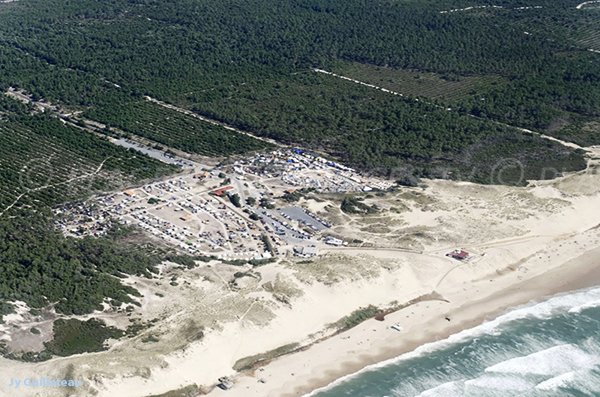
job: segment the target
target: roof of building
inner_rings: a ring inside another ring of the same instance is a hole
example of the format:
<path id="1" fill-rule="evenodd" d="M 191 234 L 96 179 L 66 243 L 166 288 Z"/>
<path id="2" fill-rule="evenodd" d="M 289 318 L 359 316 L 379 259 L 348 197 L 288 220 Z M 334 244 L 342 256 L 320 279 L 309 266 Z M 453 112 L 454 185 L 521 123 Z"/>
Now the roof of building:
<path id="1" fill-rule="evenodd" d="M 469 257 L 469 253 L 467 251 L 463 250 L 456 250 L 448 254 L 447 255 L 457 259 L 465 259 Z"/>
<path id="2" fill-rule="evenodd" d="M 211 194 L 218 196 L 222 196 L 225 192 L 233 189 L 233 187 L 231 186 L 224 186 L 226 187 L 222 187 L 211 192 Z"/>

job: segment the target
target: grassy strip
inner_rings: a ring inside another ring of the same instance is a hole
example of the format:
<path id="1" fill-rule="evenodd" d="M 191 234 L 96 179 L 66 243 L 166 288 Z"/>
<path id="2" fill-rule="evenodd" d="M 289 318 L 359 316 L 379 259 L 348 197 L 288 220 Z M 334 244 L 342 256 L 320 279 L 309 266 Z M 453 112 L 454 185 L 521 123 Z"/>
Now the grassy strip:
<path id="1" fill-rule="evenodd" d="M 197 385 L 190 385 L 185 387 L 165 393 L 158 395 L 147 396 L 149 397 L 193 397 L 198 396 L 201 392 Z"/>
<path id="2" fill-rule="evenodd" d="M 370 304 L 369 306 L 355 310 L 349 315 L 344 317 L 332 325 L 339 330 L 337 332 L 342 332 L 346 331 L 375 316 L 383 311 L 379 308 Z"/>
<path id="3" fill-rule="evenodd" d="M 270 351 L 252 356 L 247 357 L 240 359 L 234 364 L 233 369 L 239 372 L 240 371 L 248 370 L 260 364 L 265 364 L 266 362 L 281 356 L 292 353 L 300 349 L 301 347 L 299 343 L 293 343 L 282 346 Z"/>

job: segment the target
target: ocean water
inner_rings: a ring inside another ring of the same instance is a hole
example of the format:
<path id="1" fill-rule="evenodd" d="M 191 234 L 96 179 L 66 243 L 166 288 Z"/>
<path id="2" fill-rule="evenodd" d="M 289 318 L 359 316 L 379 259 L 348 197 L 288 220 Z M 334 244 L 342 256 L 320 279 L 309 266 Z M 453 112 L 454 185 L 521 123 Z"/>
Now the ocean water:
<path id="1" fill-rule="evenodd" d="M 325 388 L 311 393 L 310 397 L 464 397 L 509 397 L 513 396 L 536 397 L 600 397 L 600 287 L 554 296 L 545 301 L 516 308 L 493 320 L 474 328 L 460 332 L 445 340 L 422 346 L 415 351 L 370 367 L 337 381 Z"/>

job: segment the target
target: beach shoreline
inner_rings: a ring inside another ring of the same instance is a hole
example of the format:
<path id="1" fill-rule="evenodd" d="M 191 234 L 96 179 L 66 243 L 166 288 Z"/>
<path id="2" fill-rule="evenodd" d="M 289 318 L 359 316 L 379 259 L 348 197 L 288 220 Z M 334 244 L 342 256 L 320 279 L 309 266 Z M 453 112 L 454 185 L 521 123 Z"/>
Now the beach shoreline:
<path id="1" fill-rule="evenodd" d="M 515 282 L 514 278 L 520 272 L 516 271 L 490 278 L 488 282 L 495 285 L 489 289 L 489 293 L 464 304 L 458 303 L 470 295 L 470 289 L 459 291 L 444 291 L 443 295 L 449 299 L 450 303 L 426 301 L 415 304 L 388 315 L 383 322 L 372 319 L 366 321 L 354 328 L 321 341 L 301 351 L 277 358 L 251 374 L 241 374 L 237 377 L 235 386 L 228 394 L 236 396 L 272 396 L 283 397 L 312 396 L 322 389 L 327 388 L 372 366 L 380 366 L 386 363 L 427 344 L 443 340 L 493 319 L 514 308 L 547 299 L 555 295 L 600 285 L 600 248 L 595 248 L 551 269 L 539 269 L 539 273 Z M 402 324 L 402 332 L 391 330 L 390 326 L 397 323 Z M 474 288 L 483 281 L 473 283 Z"/>
<path id="2" fill-rule="evenodd" d="M 598 257 L 597 264 L 591 267 L 583 266 L 576 266 L 569 269 L 573 271 L 582 270 L 586 271 L 583 275 L 579 274 L 572 278 L 560 276 L 556 273 L 568 270 L 561 268 L 525 281 L 520 285 L 516 285 L 506 290 L 498 291 L 492 296 L 481 301 L 477 301 L 464 307 L 458 308 L 454 312 L 471 310 L 475 311 L 479 307 L 483 305 L 489 305 L 495 302 L 506 305 L 497 307 L 493 312 L 481 312 L 474 318 L 462 318 L 460 323 L 456 323 L 423 337 L 422 343 L 417 342 L 410 346 L 387 352 L 376 358 L 381 360 L 370 362 L 356 371 L 347 373 L 338 378 L 302 394 L 308 397 L 314 395 L 318 392 L 328 388 L 339 381 L 352 377 L 373 366 L 380 366 L 398 359 L 402 356 L 428 344 L 446 339 L 461 332 L 469 330 L 494 319 L 521 306 L 526 306 L 546 300 L 554 296 L 565 294 L 600 286 L 600 257 Z M 536 289 L 525 291 L 519 291 L 520 287 L 533 282 L 537 284 Z M 503 295 L 508 292 L 514 292 L 514 297 L 509 304 Z M 548 281 L 548 289 L 542 288 L 542 284 Z M 314 386 L 310 385 L 306 390 Z"/>

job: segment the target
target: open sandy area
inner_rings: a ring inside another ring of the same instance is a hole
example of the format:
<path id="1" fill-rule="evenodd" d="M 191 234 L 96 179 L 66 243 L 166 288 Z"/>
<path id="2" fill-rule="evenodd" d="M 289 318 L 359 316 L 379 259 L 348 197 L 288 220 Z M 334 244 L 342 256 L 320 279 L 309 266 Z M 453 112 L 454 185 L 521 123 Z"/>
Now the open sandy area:
<path id="1" fill-rule="evenodd" d="M 239 396 L 301 396 L 323 387 L 340 378 L 358 371 L 366 366 L 394 358 L 423 344 L 436 341 L 477 325 L 509 308 L 560 292 L 568 291 L 600 284 L 600 249 L 594 249 L 560 267 L 531 278 L 523 278 L 516 272 L 506 276 L 492 276 L 488 279 L 482 279 L 461 290 L 449 291 L 444 295 L 450 302 L 435 301 L 418 303 L 387 316 L 384 321 L 368 320 L 347 332 L 314 345 L 306 350 L 280 358 L 250 374 L 240 377 L 236 386 L 226 395 Z M 394 324 L 401 324 L 403 329 L 400 333 L 389 327 Z M 223 391 L 216 389 L 208 395 L 222 395 Z"/>

